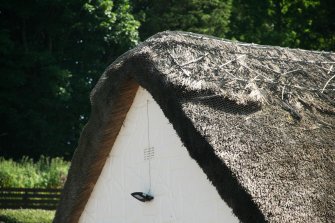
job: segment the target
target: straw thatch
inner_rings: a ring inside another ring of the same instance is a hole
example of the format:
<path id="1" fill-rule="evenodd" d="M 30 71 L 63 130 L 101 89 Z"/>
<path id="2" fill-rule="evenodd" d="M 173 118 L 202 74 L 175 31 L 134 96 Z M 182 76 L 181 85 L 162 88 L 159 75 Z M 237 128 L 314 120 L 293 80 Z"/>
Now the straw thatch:
<path id="1" fill-rule="evenodd" d="M 221 196 L 242 222 L 332 222 L 335 218 L 335 71 L 335 54 L 327 52 L 319 52 L 232 42 L 195 34 L 179 32 L 163 32 L 154 36 L 119 58 L 105 72 L 91 94 L 92 112 L 91 117 L 82 135 L 70 169 L 69 176 L 54 222 L 77 222 L 94 186 L 136 92 L 137 83 L 150 92 L 172 124 L 190 154 L 198 163 Z"/>

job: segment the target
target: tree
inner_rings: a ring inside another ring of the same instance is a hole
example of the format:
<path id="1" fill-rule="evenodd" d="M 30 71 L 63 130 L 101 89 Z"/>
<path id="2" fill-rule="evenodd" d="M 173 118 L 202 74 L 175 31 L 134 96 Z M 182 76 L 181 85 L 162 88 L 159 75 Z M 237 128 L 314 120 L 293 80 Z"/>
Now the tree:
<path id="1" fill-rule="evenodd" d="M 234 38 L 241 41 L 250 42 L 273 45 L 278 45 L 292 47 L 296 47 L 308 49 L 329 50 L 334 50 L 335 40 L 334 34 L 335 32 L 335 23 L 333 17 L 335 10 L 335 6 L 332 0 L 294 0 L 290 1 L 284 0 L 272 0 L 260 1 L 252 0 L 246 1 L 238 0 L 234 0 L 231 21 L 231 25 L 230 32 L 226 35 L 230 38 Z"/>
<path id="2" fill-rule="evenodd" d="M 106 0 L 28 0 L 24 1 L 14 0 L 8 0 L 0 2 L 0 98 L 1 102 L 0 107 L 1 126 L 0 131 L 0 155 L 19 157 L 23 155 L 38 157 L 42 154 L 54 156 L 59 155 L 71 156 L 75 147 L 81 130 L 89 114 L 89 93 L 106 66 L 122 53 L 137 44 L 139 22 L 135 20 L 130 11 L 129 0 L 112 1 Z"/>
<path id="3" fill-rule="evenodd" d="M 206 34 L 220 37 L 224 37 L 226 32 L 229 30 L 229 21 L 232 4 L 232 0 L 213 0 L 211 1 L 203 0 L 133 0 L 134 8 L 134 13 L 141 22 L 140 33 L 141 38 L 144 39 L 158 32 L 166 30 L 180 30 Z"/>
<path id="4" fill-rule="evenodd" d="M 334 18 L 335 12 L 335 2 L 332 0 L 320 0 L 320 4 L 318 5 L 317 10 L 313 13 L 314 15 L 313 23 L 311 25 L 311 29 L 310 41 L 308 44 L 308 48 L 314 49 L 335 51 L 335 16 Z"/>

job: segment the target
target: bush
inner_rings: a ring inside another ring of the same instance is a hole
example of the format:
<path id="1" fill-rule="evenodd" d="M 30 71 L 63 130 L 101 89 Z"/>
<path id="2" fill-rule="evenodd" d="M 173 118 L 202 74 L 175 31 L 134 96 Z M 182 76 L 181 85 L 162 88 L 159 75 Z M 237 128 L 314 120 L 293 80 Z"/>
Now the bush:
<path id="1" fill-rule="evenodd" d="M 23 157 L 20 161 L 16 162 L 11 159 L 7 160 L 1 157 L 0 158 L 0 187 L 7 187 L 30 188 L 62 188 L 64 185 L 69 167 L 70 162 L 65 161 L 61 158 L 53 158 L 41 156 L 39 160 L 34 164 L 33 160 L 27 157 Z"/>
<path id="2" fill-rule="evenodd" d="M 18 210 L 0 210 L 0 222 L 9 223 L 51 223 L 54 217 L 55 211 L 40 210 L 26 209 L 20 209 Z"/>

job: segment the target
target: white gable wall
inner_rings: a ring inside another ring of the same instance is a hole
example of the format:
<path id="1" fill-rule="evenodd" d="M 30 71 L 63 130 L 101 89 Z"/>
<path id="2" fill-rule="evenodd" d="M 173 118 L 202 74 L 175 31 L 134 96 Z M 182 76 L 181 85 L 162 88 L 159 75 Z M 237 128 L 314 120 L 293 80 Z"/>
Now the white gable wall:
<path id="1" fill-rule="evenodd" d="M 214 187 L 208 180 L 206 176 L 194 160 L 189 155 L 178 136 L 160 108 L 148 92 L 140 88 L 130 109 L 101 174 L 82 215 L 79 222 L 84 223 L 162 223 L 196 223 L 239 222 L 231 210 L 220 197 Z M 150 185 L 150 174 L 151 176 L 151 188 L 150 192 L 155 198 L 150 202 L 142 203 L 131 196 L 131 192 L 148 192 Z M 154 156 L 150 162 L 144 158 L 144 151 L 148 146 L 148 132 L 149 134 L 150 146 L 154 148 Z M 147 103 L 148 105 L 149 123 L 150 129 L 148 131 L 147 112 Z"/>

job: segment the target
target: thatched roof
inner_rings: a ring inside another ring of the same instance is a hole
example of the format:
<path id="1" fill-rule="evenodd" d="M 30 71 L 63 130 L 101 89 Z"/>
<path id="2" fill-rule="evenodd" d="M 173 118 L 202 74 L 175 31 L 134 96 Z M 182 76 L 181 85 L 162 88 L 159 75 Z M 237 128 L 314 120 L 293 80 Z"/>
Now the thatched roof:
<path id="1" fill-rule="evenodd" d="M 172 124 L 190 154 L 197 162 L 222 197 L 242 222 L 332 222 L 335 217 L 335 53 L 319 52 L 232 42 L 195 34 L 179 32 L 163 32 L 154 36 L 119 58 L 106 70 L 91 95 L 92 113 L 89 121 L 82 134 L 79 145 L 74 156 L 61 202 L 54 222 L 77 222 L 99 175 L 137 90 L 137 83 L 150 92 Z"/>

